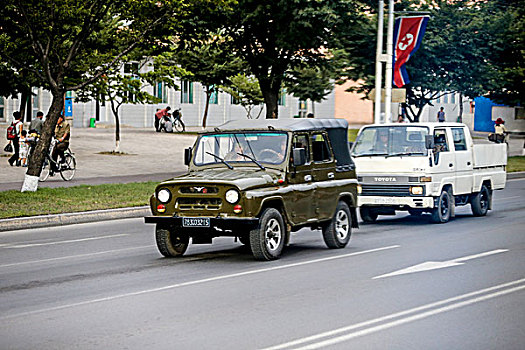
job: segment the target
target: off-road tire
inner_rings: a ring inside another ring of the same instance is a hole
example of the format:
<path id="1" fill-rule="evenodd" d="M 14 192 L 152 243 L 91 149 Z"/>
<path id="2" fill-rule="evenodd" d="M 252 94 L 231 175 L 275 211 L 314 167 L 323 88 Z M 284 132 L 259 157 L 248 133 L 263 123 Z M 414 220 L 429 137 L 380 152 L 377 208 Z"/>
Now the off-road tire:
<path id="1" fill-rule="evenodd" d="M 161 254 L 166 257 L 179 257 L 183 255 L 187 249 L 189 242 L 189 237 L 186 235 L 177 235 L 173 229 L 169 229 L 161 227 L 156 227 L 156 241 L 158 249 Z"/>
<path id="2" fill-rule="evenodd" d="M 255 259 L 266 261 L 278 259 L 282 252 L 286 238 L 286 231 L 283 219 L 281 214 L 276 208 L 266 208 L 263 212 L 260 218 L 258 227 L 250 232 L 249 242 L 252 253 Z"/>
<path id="3" fill-rule="evenodd" d="M 445 223 L 449 221 L 453 210 L 452 206 L 454 205 L 452 202 L 453 198 L 448 190 L 443 190 L 438 198 L 437 205 L 436 207 L 432 209 L 431 216 L 431 222 L 436 223 Z"/>
<path id="4" fill-rule="evenodd" d="M 377 212 L 376 212 L 372 209 L 368 207 L 360 207 L 360 215 L 362 219 L 365 223 L 372 223 L 376 221 L 378 216 Z"/>
<path id="5" fill-rule="evenodd" d="M 343 248 L 347 245 L 350 240 L 351 236 L 351 214 L 350 210 L 348 206 L 345 202 L 338 202 L 334 216 L 328 225 L 324 226 L 322 232 L 324 241 L 328 248 L 335 249 Z"/>
<path id="6" fill-rule="evenodd" d="M 471 201 L 471 209 L 474 216 L 485 216 L 487 213 L 490 206 L 491 196 L 490 190 L 484 185 L 482 185 L 480 192 L 473 195 Z"/>

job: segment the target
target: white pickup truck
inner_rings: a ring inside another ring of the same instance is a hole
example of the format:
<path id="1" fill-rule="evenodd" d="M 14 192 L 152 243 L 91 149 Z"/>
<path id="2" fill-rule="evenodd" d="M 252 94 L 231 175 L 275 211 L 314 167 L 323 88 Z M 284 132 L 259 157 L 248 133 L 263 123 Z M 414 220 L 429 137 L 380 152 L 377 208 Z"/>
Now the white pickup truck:
<path id="1" fill-rule="evenodd" d="M 470 204 L 474 216 L 484 216 L 492 206 L 492 191 L 505 188 L 506 180 L 507 148 L 505 144 L 497 144 L 482 140 L 474 142 L 466 125 L 459 123 L 417 123 L 407 124 L 399 123 L 364 126 L 359 132 L 356 141 L 352 147 L 351 154 L 355 163 L 359 182 L 358 193 L 358 203 L 363 221 L 372 223 L 380 215 L 395 215 L 396 210 L 407 211 L 412 215 L 431 214 L 431 222 L 444 223 L 455 216 L 455 206 Z"/>

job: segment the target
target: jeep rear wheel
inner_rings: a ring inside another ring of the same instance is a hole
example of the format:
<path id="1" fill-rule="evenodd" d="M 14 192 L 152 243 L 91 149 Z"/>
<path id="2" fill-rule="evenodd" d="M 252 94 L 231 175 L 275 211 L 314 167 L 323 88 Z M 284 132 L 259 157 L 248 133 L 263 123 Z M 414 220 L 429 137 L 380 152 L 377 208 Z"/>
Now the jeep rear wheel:
<path id="1" fill-rule="evenodd" d="M 322 232 L 325 243 L 328 247 L 332 249 L 337 248 L 344 248 L 348 243 L 350 239 L 351 235 L 351 214 L 348 205 L 344 202 L 340 201 L 337 205 L 336 210 L 334 216 L 328 225 L 324 227 Z"/>
<path id="2" fill-rule="evenodd" d="M 273 208 L 266 208 L 263 212 L 260 218 L 259 226 L 250 232 L 249 243 L 255 259 L 260 260 L 274 260 L 279 258 L 283 249 L 285 240 L 286 233 L 284 223 L 282 216 L 278 210 Z"/>
<path id="3" fill-rule="evenodd" d="M 189 242 L 189 236 L 185 235 L 177 235 L 172 228 L 170 229 L 156 227 L 156 241 L 158 249 L 163 256 L 168 257 L 178 257 L 183 255 L 187 249 Z"/>

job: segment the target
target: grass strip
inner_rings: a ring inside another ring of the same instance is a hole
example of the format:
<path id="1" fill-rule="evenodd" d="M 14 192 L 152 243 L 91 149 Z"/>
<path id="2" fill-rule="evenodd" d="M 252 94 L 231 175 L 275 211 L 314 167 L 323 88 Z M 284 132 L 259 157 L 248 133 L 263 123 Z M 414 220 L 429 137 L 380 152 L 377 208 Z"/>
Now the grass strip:
<path id="1" fill-rule="evenodd" d="M 525 171 L 525 156 L 513 156 L 508 158 L 507 168 L 507 172 L 509 173 L 514 172 L 518 172 Z"/>
<path id="2" fill-rule="evenodd" d="M 0 219 L 19 217 L 86 211 L 141 206 L 148 205 L 150 196 L 152 195 L 158 182 L 142 182 L 140 183 L 114 184 L 92 185 L 85 185 L 63 188 L 40 188 L 35 192 L 21 192 L 16 190 L 4 191 L 0 191 Z"/>

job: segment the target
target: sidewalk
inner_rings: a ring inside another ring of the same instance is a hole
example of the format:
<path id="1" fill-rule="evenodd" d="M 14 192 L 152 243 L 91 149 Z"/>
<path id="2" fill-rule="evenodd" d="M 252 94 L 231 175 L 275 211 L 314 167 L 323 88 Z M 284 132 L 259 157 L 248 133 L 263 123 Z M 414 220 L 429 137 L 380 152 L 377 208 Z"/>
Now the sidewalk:
<path id="1" fill-rule="evenodd" d="M 115 128 L 72 128 L 70 146 L 77 160 L 77 168 L 74 180 L 65 183 L 60 176 L 51 177 L 45 182 L 39 184 L 40 187 L 66 187 L 84 184 L 117 183 L 136 181 L 158 181 L 169 178 L 186 171 L 187 167 L 183 163 L 184 149 L 193 145 L 197 135 L 190 134 L 164 133 L 158 133 L 152 129 L 123 128 L 120 134 L 120 151 L 126 155 L 110 155 L 98 154 L 102 152 L 111 152 L 115 146 Z M 21 189 L 27 168 L 17 167 L 12 167 L 8 164 L 7 155 L 2 149 L 8 141 L 4 140 L 0 152 L 0 190 Z M 0 128 L 0 135 L 5 135 L 7 126 L 3 124 Z"/>

